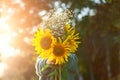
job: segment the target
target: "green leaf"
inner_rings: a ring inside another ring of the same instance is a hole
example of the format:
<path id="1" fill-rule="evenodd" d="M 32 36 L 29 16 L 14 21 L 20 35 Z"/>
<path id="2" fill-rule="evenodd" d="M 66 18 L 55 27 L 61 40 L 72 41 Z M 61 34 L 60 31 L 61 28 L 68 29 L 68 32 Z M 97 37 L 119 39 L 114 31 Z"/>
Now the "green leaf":
<path id="1" fill-rule="evenodd" d="M 52 77 L 51 75 L 50 80 L 53 80 L 53 76 Z"/>
<path id="2" fill-rule="evenodd" d="M 57 71 L 56 72 L 56 68 L 55 70 L 47 75 L 49 77 L 55 75 Z"/>
<path id="3" fill-rule="evenodd" d="M 47 70 L 45 69 L 52 67 L 50 65 L 46 65 L 40 70 L 42 71 Z"/>

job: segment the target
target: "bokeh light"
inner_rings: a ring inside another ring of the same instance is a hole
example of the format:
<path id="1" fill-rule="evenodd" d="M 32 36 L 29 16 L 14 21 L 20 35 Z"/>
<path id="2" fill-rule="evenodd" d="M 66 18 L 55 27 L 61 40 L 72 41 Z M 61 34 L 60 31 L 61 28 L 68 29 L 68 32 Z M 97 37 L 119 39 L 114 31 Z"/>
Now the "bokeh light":
<path id="1" fill-rule="evenodd" d="M 3 75 L 4 71 L 7 67 L 8 66 L 4 63 L 0 63 L 0 77 Z"/>

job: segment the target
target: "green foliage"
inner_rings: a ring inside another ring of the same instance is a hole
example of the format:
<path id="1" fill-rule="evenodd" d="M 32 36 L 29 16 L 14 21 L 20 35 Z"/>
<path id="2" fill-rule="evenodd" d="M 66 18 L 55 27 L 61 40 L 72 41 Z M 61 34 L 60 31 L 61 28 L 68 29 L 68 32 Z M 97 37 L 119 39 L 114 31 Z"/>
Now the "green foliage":
<path id="1" fill-rule="evenodd" d="M 107 3 L 112 3 L 113 0 L 106 0 Z"/>

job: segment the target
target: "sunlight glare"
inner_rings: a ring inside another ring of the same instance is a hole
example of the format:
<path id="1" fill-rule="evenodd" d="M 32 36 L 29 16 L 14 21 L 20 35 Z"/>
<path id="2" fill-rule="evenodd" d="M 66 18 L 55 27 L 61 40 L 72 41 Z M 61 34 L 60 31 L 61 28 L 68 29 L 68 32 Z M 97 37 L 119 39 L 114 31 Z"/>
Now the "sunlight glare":
<path id="1" fill-rule="evenodd" d="M 6 69 L 7 65 L 4 63 L 0 63 L 0 78 L 3 74 L 5 69 Z"/>
<path id="2" fill-rule="evenodd" d="M 1 55 L 5 58 L 11 56 L 16 55 L 16 50 L 15 52 L 16 48 L 15 50 L 11 45 L 10 47 L 10 43 L 12 40 L 16 35 L 16 33 L 11 30 L 9 25 L 6 23 L 4 18 L 2 16 L 0 19 L 0 51 Z"/>
<path id="3" fill-rule="evenodd" d="M 19 52 L 19 51 L 11 46 L 10 47 L 10 43 L 15 36 L 16 36 L 15 33 L 10 32 L 8 33 L 4 34 L 6 33 L 2 34 L 0 34 L 0 52 L 4 58 L 7 58 L 8 57 L 17 55 Z M 10 33 L 11 33 L 11 34 L 10 35 Z"/>
<path id="4" fill-rule="evenodd" d="M 5 19 L 4 18 L 0 18 L 0 30 L 3 30 L 1 31 L 5 30 L 9 30 L 9 26 L 5 23 Z"/>

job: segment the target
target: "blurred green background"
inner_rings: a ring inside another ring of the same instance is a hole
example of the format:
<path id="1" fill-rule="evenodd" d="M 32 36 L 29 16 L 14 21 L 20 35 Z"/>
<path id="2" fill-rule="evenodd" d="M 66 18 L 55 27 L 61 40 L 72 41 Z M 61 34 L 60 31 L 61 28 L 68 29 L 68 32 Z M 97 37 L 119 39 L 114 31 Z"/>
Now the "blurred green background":
<path id="1" fill-rule="evenodd" d="M 80 33 L 82 43 L 80 44 L 77 53 L 76 51 L 79 61 L 79 66 L 80 80 L 120 80 L 120 0 L 0 0 L 0 76 L 1 80 L 38 80 L 38 76 L 35 73 L 35 65 L 36 57 L 39 56 L 35 54 L 34 47 L 31 46 L 31 40 L 33 37 L 34 32 L 35 32 L 38 27 L 36 26 L 40 24 L 40 23 L 46 14 L 50 9 L 57 8 L 57 10 L 61 11 L 67 9 L 73 10 L 74 14 L 74 16 L 72 22 L 76 29 L 76 31 Z"/>

